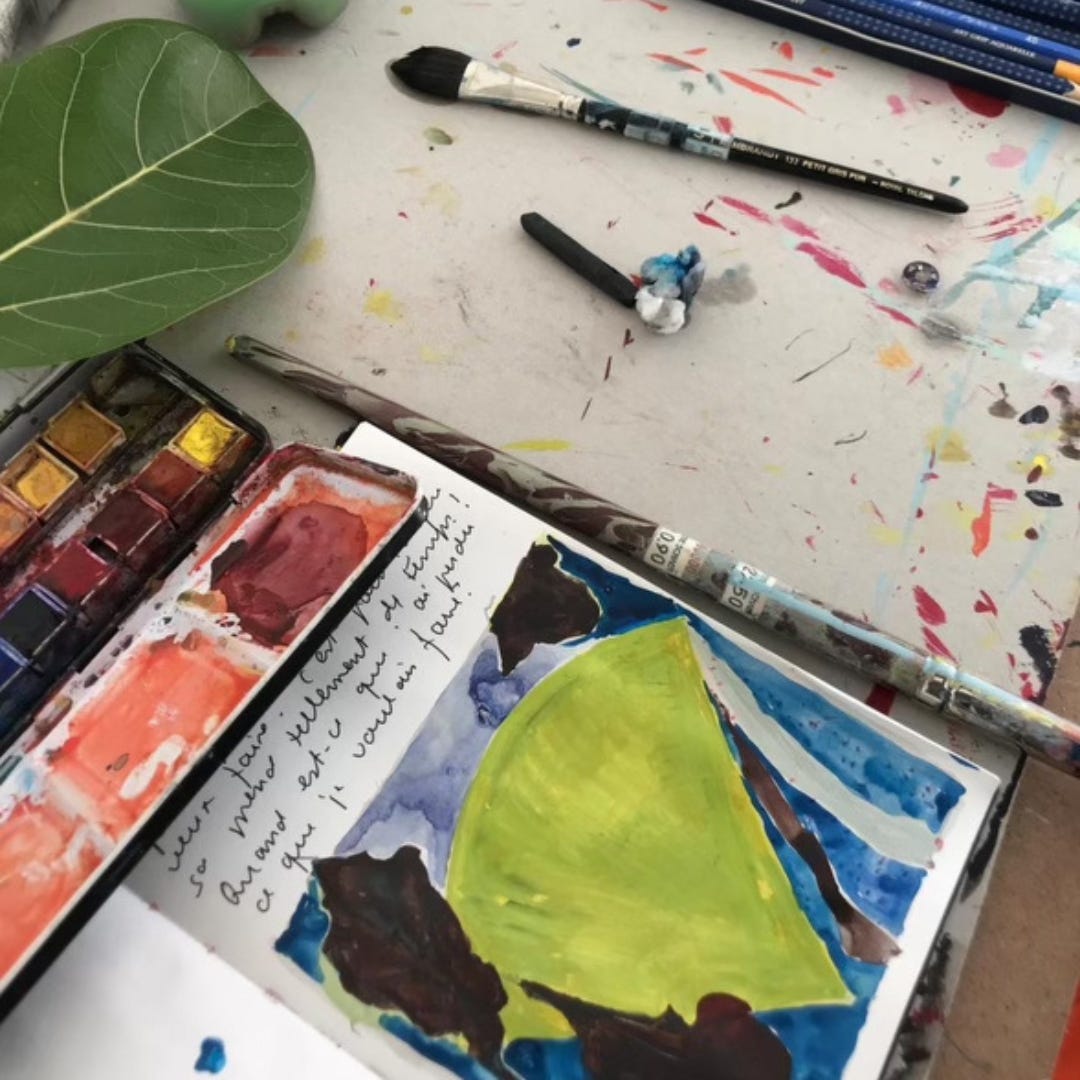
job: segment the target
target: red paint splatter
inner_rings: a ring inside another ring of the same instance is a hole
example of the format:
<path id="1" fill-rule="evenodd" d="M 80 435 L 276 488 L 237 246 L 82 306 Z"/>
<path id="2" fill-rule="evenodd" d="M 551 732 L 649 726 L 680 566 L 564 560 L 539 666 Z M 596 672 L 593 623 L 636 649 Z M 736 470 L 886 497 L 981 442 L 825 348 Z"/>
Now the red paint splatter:
<path id="1" fill-rule="evenodd" d="M 628 276 L 638 290 L 644 285 L 644 279 L 638 274 L 632 274 Z"/>
<path id="2" fill-rule="evenodd" d="M 794 59 L 794 48 L 791 42 L 785 41 L 777 45 L 777 50 L 781 56 L 790 61 Z"/>
<path id="3" fill-rule="evenodd" d="M 667 54 L 659 53 L 648 53 L 648 58 L 653 59 L 666 65 L 680 69 L 703 73 L 703 69 L 699 66 L 691 62 L 678 57 Z"/>
<path id="4" fill-rule="evenodd" d="M 865 288 L 866 284 L 857 269 L 849 262 L 834 252 L 817 244 L 805 241 L 797 246 L 796 250 L 809 255 L 820 269 L 859 288 Z"/>
<path id="5" fill-rule="evenodd" d="M 822 78 L 831 79 L 835 78 L 835 72 L 819 66 L 812 69 L 815 74 Z"/>
<path id="6" fill-rule="evenodd" d="M 872 688 L 865 701 L 867 705 L 884 715 L 889 716 L 897 696 L 896 688 L 877 682 Z"/>
<path id="7" fill-rule="evenodd" d="M 921 364 L 918 367 L 907 380 L 906 385 L 911 386 L 916 382 L 925 374 L 925 366 Z"/>
<path id="8" fill-rule="evenodd" d="M 874 307 L 887 315 L 893 320 L 904 325 L 916 328 L 918 324 L 910 317 L 904 313 L 894 308 L 882 304 L 874 303 Z"/>
<path id="9" fill-rule="evenodd" d="M 819 241 L 820 237 L 816 230 L 803 222 L 786 214 L 780 220 L 780 224 L 789 231 L 798 236 Z"/>
<path id="10" fill-rule="evenodd" d="M 913 590 L 916 606 L 920 619 L 932 626 L 939 626 L 944 624 L 947 620 L 946 612 L 942 607 L 929 593 L 923 586 L 916 586 Z"/>
<path id="11" fill-rule="evenodd" d="M 889 293 L 894 295 L 899 294 L 899 287 L 893 279 L 889 278 L 882 278 L 878 283 L 878 289 L 884 292 Z"/>
<path id="12" fill-rule="evenodd" d="M 925 515 L 924 508 L 920 507 L 916 509 L 915 518 L 917 520 L 921 520 Z M 920 554 L 923 554 L 925 552 L 925 548 L 920 548 Z"/>
<path id="13" fill-rule="evenodd" d="M 723 133 L 730 134 L 733 132 L 733 125 L 730 117 L 724 116 L 713 116 L 713 122 L 717 129 Z"/>
<path id="14" fill-rule="evenodd" d="M 907 111 L 904 101 L 897 95 L 893 94 L 886 99 L 890 109 L 891 115 L 896 116 L 902 115 Z"/>
<path id="15" fill-rule="evenodd" d="M 624 349 L 628 347 L 635 342 L 636 339 L 633 336 L 630 328 L 626 328 L 624 335 L 623 344 Z"/>
<path id="16" fill-rule="evenodd" d="M 762 440 L 763 444 L 769 444 L 771 441 L 771 437 L 767 435 L 763 436 Z"/>
<path id="17" fill-rule="evenodd" d="M 1032 683 L 1031 676 L 1028 672 L 1020 672 L 1021 688 L 1021 694 L 1025 700 L 1034 701 L 1038 701 L 1039 695 Z"/>
<path id="18" fill-rule="evenodd" d="M 1032 484 L 1036 483 L 1042 476 L 1043 472 L 1043 465 L 1035 465 L 1027 475 L 1027 483 Z"/>
<path id="19" fill-rule="evenodd" d="M 703 55 L 708 52 L 708 47 L 698 47 L 690 49 L 684 51 L 686 55 L 697 56 Z"/>
<path id="20" fill-rule="evenodd" d="M 857 486 L 858 482 L 857 473 L 852 473 L 850 477 L 850 484 L 853 486 Z"/>
<path id="21" fill-rule="evenodd" d="M 1015 671 L 1017 664 L 1015 655 L 1011 651 L 1006 653 L 1007 660 L 1011 669 Z"/>
<path id="22" fill-rule="evenodd" d="M 991 220 L 985 223 L 984 227 L 991 227 L 1015 220 L 1016 216 L 1014 213 L 1007 213 Z"/>
<path id="23" fill-rule="evenodd" d="M 603 380 L 607 382 L 611 374 L 613 361 L 613 356 L 609 355 L 607 358 Z"/>
<path id="24" fill-rule="evenodd" d="M 1025 530 L 1025 537 L 1029 540 L 1034 541 L 1039 539 L 1039 533 L 1037 529 L 1033 527 L 1030 527 Z"/>
<path id="25" fill-rule="evenodd" d="M 984 590 L 980 590 L 979 596 L 974 605 L 974 611 L 977 613 L 987 613 L 998 616 L 998 609 L 995 603 L 988 593 Z"/>
<path id="26" fill-rule="evenodd" d="M 940 479 L 940 475 L 932 471 L 923 472 L 921 479 L 924 483 Z"/>
<path id="27" fill-rule="evenodd" d="M 815 536 L 811 534 L 804 538 L 804 542 L 811 550 L 816 551 L 816 540 Z"/>
<path id="28" fill-rule="evenodd" d="M 816 87 L 822 85 L 817 80 L 801 75 L 776 69 L 754 69 L 754 73 L 782 79 L 797 83 Z"/>
<path id="29" fill-rule="evenodd" d="M 508 52 L 515 48 L 518 43 L 516 40 L 504 45 L 491 54 L 492 58 L 498 61 L 502 60 Z"/>
<path id="30" fill-rule="evenodd" d="M 887 523 L 886 519 L 874 500 L 869 504 L 873 513 L 882 525 L 886 525 Z"/>
<path id="31" fill-rule="evenodd" d="M 755 206 L 745 201 L 728 196 L 725 196 L 720 199 L 725 205 L 749 217 L 761 222 L 771 224 L 771 217 L 766 213 Z"/>
<path id="32" fill-rule="evenodd" d="M 981 556 L 989 546 L 992 534 L 992 520 L 995 501 L 1014 501 L 1017 497 L 1015 491 L 990 484 L 984 498 L 982 512 L 972 523 L 971 529 L 973 538 L 972 553 L 975 557 Z"/>
<path id="33" fill-rule="evenodd" d="M 955 97 L 970 111 L 987 118 L 995 118 L 1001 116 L 1008 106 L 1008 102 L 973 89 L 955 84 L 949 83 L 949 88 Z"/>
<path id="34" fill-rule="evenodd" d="M 397 217 L 404 220 L 409 220 L 408 214 L 404 211 L 397 211 Z"/>
<path id="35" fill-rule="evenodd" d="M 293 55 L 291 51 L 279 45 L 267 43 L 255 46 L 247 55 L 252 58 L 287 58 Z"/>
<path id="36" fill-rule="evenodd" d="M 728 232 L 725 226 L 717 220 L 709 215 L 704 213 L 695 211 L 693 215 L 698 222 L 709 227 L 721 229 L 723 231 Z"/>
<path id="37" fill-rule="evenodd" d="M 923 627 L 922 633 L 924 642 L 931 653 L 937 656 L 945 658 L 955 663 L 957 662 L 956 658 L 936 633 L 927 627 Z"/>
<path id="38" fill-rule="evenodd" d="M 721 73 L 734 84 L 761 96 L 775 100 L 801 113 L 806 114 L 800 106 L 769 87 L 736 73 L 721 69 Z"/>

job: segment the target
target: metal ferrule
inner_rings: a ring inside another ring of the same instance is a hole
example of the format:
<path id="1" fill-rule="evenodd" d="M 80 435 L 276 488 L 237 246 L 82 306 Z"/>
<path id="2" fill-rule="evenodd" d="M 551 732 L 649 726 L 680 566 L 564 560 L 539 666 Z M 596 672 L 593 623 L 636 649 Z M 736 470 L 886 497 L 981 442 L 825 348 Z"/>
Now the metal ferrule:
<path id="1" fill-rule="evenodd" d="M 484 62 L 473 60 L 467 65 L 459 90 L 459 99 L 509 107 L 543 115 L 574 119 L 578 119 L 584 103 L 584 97 L 568 94 L 543 84 L 511 74 Z"/>

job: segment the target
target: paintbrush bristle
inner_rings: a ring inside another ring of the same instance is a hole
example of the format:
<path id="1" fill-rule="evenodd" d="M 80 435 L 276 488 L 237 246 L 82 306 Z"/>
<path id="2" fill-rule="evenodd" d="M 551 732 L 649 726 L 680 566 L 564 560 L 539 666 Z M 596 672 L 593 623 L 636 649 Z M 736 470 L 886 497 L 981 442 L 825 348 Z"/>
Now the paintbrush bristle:
<path id="1" fill-rule="evenodd" d="M 427 46 L 416 49 L 390 65 L 392 71 L 409 89 L 455 101 L 459 96 L 459 91 L 466 69 L 473 59 L 466 54 L 443 47 Z"/>

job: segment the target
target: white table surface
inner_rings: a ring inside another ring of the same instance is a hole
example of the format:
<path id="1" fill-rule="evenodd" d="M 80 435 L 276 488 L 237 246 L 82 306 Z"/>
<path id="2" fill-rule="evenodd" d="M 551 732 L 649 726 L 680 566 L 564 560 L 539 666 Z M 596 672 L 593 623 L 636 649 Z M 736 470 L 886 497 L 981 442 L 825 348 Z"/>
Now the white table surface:
<path id="1" fill-rule="evenodd" d="M 220 346 L 232 331 L 256 334 L 722 549 L 916 642 L 928 627 L 965 666 L 1017 691 L 1042 685 L 1035 662 L 1020 645 L 1020 629 L 1038 625 L 1057 643 L 1076 606 L 1080 462 L 1060 455 L 1058 383 L 1080 396 L 1080 215 L 1080 128 L 1016 106 L 991 119 L 971 110 L 944 84 L 690 0 L 557 0 L 545 3 L 354 0 L 340 22 L 318 34 L 281 25 L 247 58 L 253 71 L 307 129 L 319 167 L 315 204 L 301 251 L 270 280 L 158 336 L 156 347 L 267 423 L 275 440 L 331 441 L 345 424 L 342 415 L 238 367 Z M 572 126 L 406 96 L 387 79 L 385 63 L 422 43 L 451 45 L 549 79 L 565 76 L 625 102 L 705 124 L 732 124 L 739 134 L 956 192 L 973 206 L 956 219 L 630 143 Z M 523 235 L 516 221 L 523 211 L 538 210 L 614 264 L 632 273 L 644 257 L 696 242 L 711 273 L 690 328 L 671 339 L 652 336 L 632 316 L 578 281 Z M 0 1057 L 20 1061 L 19 1080 L 60 1075 L 48 1041 L 29 1034 L 63 1023 L 80 996 L 59 991 L 76 984 L 91 1018 L 100 971 L 71 951 L 0 1030 Z M 84 1026 L 83 1076 L 149 1077 L 154 1054 L 117 1066 L 116 1048 L 154 1017 L 120 1011 Z M 65 6 L 47 34 L 53 40 L 114 17 L 184 17 L 173 0 L 82 0 Z M 1016 757 L 899 704 L 894 712 L 1007 775 Z M 936 306 L 897 285 L 902 266 L 921 257 L 937 263 L 945 282 Z M 1026 426 L 991 414 L 1002 383 L 1018 412 L 1046 404 L 1051 422 Z M 972 529 L 992 486 L 1016 491 L 1016 499 L 991 499 L 990 546 L 975 556 Z M 883 311 L 888 307 L 917 324 L 933 312 L 961 326 L 961 340 L 939 340 Z M 1060 493 L 1064 506 L 1041 510 L 1023 496 L 1030 485 Z M 916 585 L 935 600 L 947 618 L 925 623 L 916 606 Z M 1043 286 L 1063 291 L 1041 318 L 1025 317 Z M 112 902 L 82 937 L 106 934 Z M 159 948 L 152 920 L 141 931 L 147 956 Z M 865 682 L 834 672 L 838 683 L 865 697 Z M 425 131 L 442 129 L 454 142 L 433 146 Z M 1025 478 L 1041 458 L 1045 477 L 1035 486 Z M 957 932 L 962 947 L 978 900 Z M 821 268 L 844 259 L 844 278 Z M 745 88 L 748 79 L 787 101 Z M 776 210 L 798 190 L 801 202 Z"/>

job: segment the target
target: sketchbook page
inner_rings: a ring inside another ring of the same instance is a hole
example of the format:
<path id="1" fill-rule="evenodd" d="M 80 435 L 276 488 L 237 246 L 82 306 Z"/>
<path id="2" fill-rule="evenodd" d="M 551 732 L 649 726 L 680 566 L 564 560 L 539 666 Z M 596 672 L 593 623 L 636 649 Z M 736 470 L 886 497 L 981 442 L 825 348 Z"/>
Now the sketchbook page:
<path id="1" fill-rule="evenodd" d="M 318 1076 L 324 1080 L 374 1080 L 375 1075 L 355 1061 L 126 888 L 119 889 L 82 931 L 77 938 L 0 1026 L 0 1058 L 4 1080 L 144 1080 L 189 1080 L 203 1072 L 222 1071 L 227 1080 L 269 1080 L 276 1077 Z"/>
<path id="2" fill-rule="evenodd" d="M 621 1054 L 662 1053 L 655 1077 L 717 1073 L 733 1061 L 739 1080 L 877 1077 L 992 798 L 997 779 L 824 684 L 366 424 L 346 449 L 418 475 L 431 503 L 429 521 L 133 874 L 133 887 L 224 958 L 385 1077 L 492 1076 L 555 1080 L 619 1074 Z"/>

